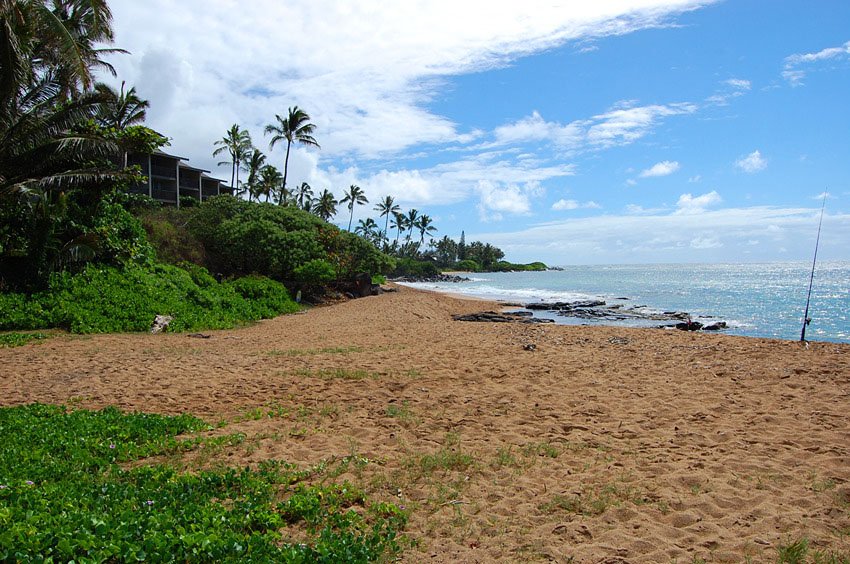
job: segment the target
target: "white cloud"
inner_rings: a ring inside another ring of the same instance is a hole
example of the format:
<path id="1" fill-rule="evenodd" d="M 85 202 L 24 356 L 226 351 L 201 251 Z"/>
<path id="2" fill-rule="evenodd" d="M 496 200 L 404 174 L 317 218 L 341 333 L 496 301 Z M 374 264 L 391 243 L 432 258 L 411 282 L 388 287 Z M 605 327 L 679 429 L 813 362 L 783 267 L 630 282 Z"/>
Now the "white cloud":
<path id="1" fill-rule="evenodd" d="M 736 167 L 748 173 L 755 173 L 764 170 L 767 166 L 767 160 L 763 158 L 759 150 L 756 150 L 748 155 L 739 159 L 735 162 Z"/>
<path id="2" fill-rule="evenodd" d="M 504 213 L 516 215 L 528 215 L 531 210 L 531 198 L 540 194 L 540 183 L 532 182 L 522 185 L 512 184 L 505 186 L 500 186 L 488 180 L 483 180 L 478 183 L 476 190 L 480 198 L 478 208 L 482 221 L 497 221 L 502 219 Z"/>
<path id="3" fill-rule="evenodd" d="M 690 241 L 690 248 L 700 250 L 707 249 L 713 249 L 723 247 L 723 243 L 716 237 L 696 237 Z"/>
<path id="4" fill-rule="evenodd" d="M 737 90 L 751 90 L 751 83 L 749 80 L 741 79 L 729 79 L 725 81 L 727 85 Z"/>
<path id="5" fill-rule="evenodd" d="M 722 105 L 727 105 L 730 99 L 736 98 L 742 96 L 752 88 L 752 83 L 748 80 L 736 78 L 726 80 L 722 82 L 723 87 L 721 91 L 707 98 L 706 101 L 710 104 Z"/>
<path id="6" fill-rule="evenodd" d="M 664 161 L 657 163 L 651 167 L 642 171 L 639 176 L 642 178 L 667 176 L 679 170 L 680 164 L 676 161 Z"/>
<path id="7" fill-rule="evenodd" d="M 636 106 L 633 101 L 621 103 L 606 112 L 587 119 L 578 120 L 565 124 L 547 121 L 536 111 L 529 116 L 512 123 L 497 127 L 494 131 L 494 142 L 481 145 L 481 148 L 491 148 L 523 142 L 549 142 L 562 149 L 573 151 L 583 149 L 605 149 L 616 146 L 627 145 L 651 133 L 661 120 L 666 117 L 693 113 L 698 109 L 696 105 L 687 103 L 677 103 L 662 105 Z"/>
<path id="8" fill-rule="evenodd" d="M 235 10 L 232 2 L 221 0 L 148 0 L 114 0 L 111 4 L 115 22 L 116 44 L 133 54 L 110 56 L 121 78 L 136 86 L 140 95 L 152 101 L 149 125 L 175 138 L 174 146 L 201 166 L 212 166 L 211 145 L 234 122 L 250 128 L 258 145 L 262 144 L 261 128 L 289 106 L 298 105 L 307 110 L 316 126 L 323 155 L 374 158 L 390 155 L 420 144 L 468 143 L 482 135 L 479 131 L 460 131 L 457 124 L 429 109 L 429 103 L 440 91 L 444 77 L 501 67 L 516 59 L 574 41 L 581 41 L 663 25 L 679 14 L 702 7 L 714 0 L 612 0 L 573 5 L 568 9 L 549 2 L 455 2 L 448 0 L 425 0 L 391 3 L 369 0 L 350 3 L 327 0 L 254 0 L 249 8 Z"/>
<path id="9" fill-rule="evenodd" d="M 699 183 L 701 180 L 701 175 L 696 175 L 692 177 L 691 176 L 688 180 L 688 183 Z"/>
<path id="10" fill-rule="evenodd" d="M 814 53 L 794 54 L 786 57 L 782 76 L 793 86 L 799 86 L 803 84 L 803 80 L 806 75 L 806 71 L 801 68 L 820 62 L 830 60 L 850 57 L 850 40 L 839 47 L 830 47 Z"/>
<path id="11" fill-rule="evenodd" d="M 586 137 L 589 144 L 603 148 L 630 143 L 648 134 L 660 119 L 665 117 L 693 113 L 698 109 L 696 105 L 685 103 L 666 105 L 654 105 L 638 107 L 620 107 L 601 115 L 594 116 L 592 125 L 588 128 Z"/>
<path id="12" fill-rule="evenodd" d="M 815 236 L 812 218 L 820 209 L 806 208 L 784 208 L 761 206 L 746 208 L 725 208 L 703 211 L 700 216 L 646 209 L 641 213 L 571 218 L 537 225 L 521 231 L 481 233 L 467 233 L 467 239 L 485 240 L 501 248 L 514 260 L 521 261 L 538 259 L 553 265 L 564 264 L 735 261 L 746 255 L 747 260 L 809 260 Z M 825 215 L 821 246 L 823 260 L 844 257 L 845 241 L 850 239 L 850 214 Z"/>
<path id="13" fill-rule="evenodd" d="M 679 199 L 676 205 L 677 209 L 675 213 L 681 215 L 697 214 L 704 213 L 707 207 L 720 203 L 722 199 L 716 191 L 714 191 L 695 197 L 691 193 L 682 194 Z"/>
<path id="14" fill-rule="evenodd" d="M 599 204 L 593 201 L 589 201 L 581 204 L 579 201 L 570 199 L 560 199 L 553 204 L 551 208 L 553 210 L 560 211 L 580 209 L 597 209 L 601 207 Z"/>

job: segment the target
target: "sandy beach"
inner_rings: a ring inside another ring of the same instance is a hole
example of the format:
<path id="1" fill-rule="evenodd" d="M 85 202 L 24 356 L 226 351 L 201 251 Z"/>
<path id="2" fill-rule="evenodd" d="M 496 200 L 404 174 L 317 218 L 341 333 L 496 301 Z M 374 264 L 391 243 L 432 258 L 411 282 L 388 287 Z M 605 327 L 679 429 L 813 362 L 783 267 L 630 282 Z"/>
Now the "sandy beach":
<path id="1" fill-rule="evenodd" d="M 398 287 L 398 291 L 268 320 L 237 330 L 208 332 L 209 339 L 180 334 L 63 335 L 14 349 L 0 349 L 0 405 L 40 402 L 199 416 L 212 423 L 229 422 L 219 433 L 245 432 L 246 442 L 226 449 L 204 464 L 251 465 L 266 459 L 282 459 L 305 468 L 327 461 L 354 461 L 340 477 L 361 485 L 373 499 L 392 501 L 411 509 L 404 562 L 695 562 L 774 562 L 778 547 L 804 538 L 817 550 L 850 552 L 850 345 L 782 341 L 642 329 L 458 322 L 451 315 L 499 308 L 497 304 Z"/>

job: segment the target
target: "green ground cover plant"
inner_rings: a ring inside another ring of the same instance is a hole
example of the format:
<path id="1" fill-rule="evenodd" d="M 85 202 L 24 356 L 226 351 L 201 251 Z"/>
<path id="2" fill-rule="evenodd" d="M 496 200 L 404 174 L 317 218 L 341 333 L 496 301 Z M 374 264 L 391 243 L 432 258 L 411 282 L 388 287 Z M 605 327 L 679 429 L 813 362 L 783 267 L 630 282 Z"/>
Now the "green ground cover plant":
<path id="1" fill-rule="evenodd" d="M 5 347 L 9 348 L 14 347 L 21 346 L 32 341 L 35 341 L 47 339 L 49 335 L 40 332 L 26 333 L 11 332 L 9 333 L 0 334 L 0 348 Z"/>
<path id="2" fill-rule="evenodd" d="M 178 435 L 210 429 L 205 422 L 190 416 L 167 417 L 141 413 L 125 414 L 114 408 L 91 412 L 37 404 L 0 409 L 0 433 L 5 438 L 0 448 L 0 561 L 30 562 L 63 561 L 120 562 L 151 561 L 230 562 L 366 562 L 389 556 L 399 551 L 398 532 L 405 526 L 407 516 L 397 505 L 367 502 L 363 493 L 348 483 L 313 486 L 304 482 L 313 473 L 279 461 L 264 462 L 256 469 L 226 469 L 214 471 L 181 472 L 170 466 L 127 464 L 148 456 L 180 452 L 203 445 L 204 438 L 182 438 Z"/>
<path id="3" fill-rule="evenodd" d="M 173 317 L 169 330 L 180 331 L 229 328 L 260 319 L 297 311 L 299 307 L 290 297 L 284 285 L 262 277 L 254 276 L 218 283 L 204 268 L 187 264 L 184 268 L 161 264 L 148 267 L 131 265 L 121 268 L 90 264 L 77 274 L 65 272 L 52 275 L 48 289 L 34 294 L 0 293 L 0 330 L 21 330 L 60 327 L 75 333 L 91 333 L 147 331 L 156 315 L 169 315 Z"/>

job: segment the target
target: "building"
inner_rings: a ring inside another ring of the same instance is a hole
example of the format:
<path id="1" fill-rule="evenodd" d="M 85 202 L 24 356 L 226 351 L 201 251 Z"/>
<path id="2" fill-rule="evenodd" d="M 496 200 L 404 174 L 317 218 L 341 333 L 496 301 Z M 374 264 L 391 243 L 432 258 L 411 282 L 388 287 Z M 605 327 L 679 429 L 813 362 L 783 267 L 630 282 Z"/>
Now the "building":
<path id="1" fill-rule="evenodd" d="M 142 174 L 147 177 L 147 181 L 131 188 L 130 193 L 145 194 L 162 203 L 180 206 L 180 197 L 191 197 L 201 201 L 220 194 L 233 194 L 233 189 L 223 181 L 207 175 L 210 171 L 186 165 L 187 158 L 158 151 L 151 153 L 131 153 L 127 155 L 126 166 L 139 166 Z"/>

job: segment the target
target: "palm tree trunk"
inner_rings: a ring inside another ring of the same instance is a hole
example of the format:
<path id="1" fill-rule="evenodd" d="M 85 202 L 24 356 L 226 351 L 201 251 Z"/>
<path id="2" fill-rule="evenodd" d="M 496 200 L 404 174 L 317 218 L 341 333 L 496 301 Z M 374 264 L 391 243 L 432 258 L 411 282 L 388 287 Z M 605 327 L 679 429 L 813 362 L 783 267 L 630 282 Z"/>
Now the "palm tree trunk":
<path id="1" fill-rule="evenodd" d="M 232 156 L 233 161 L 232 166 L 231 182 L 231 186 L 235 191 L 235 187 L 236 188 L 234 184 L 235 180 L 236 166 L 236 159 Z"/>
<path id="2" fill-rule="evenodd" d="M 288 159 L 290 154 L 290 150 L 291 142 L 287 139 L 287 147 L 285 159 L 283 178 L 283 190 L 286 190 L 286 184 L 288 168 Z"/>
<path id="3" fill-rule="evenodd" d="M 389 212 L 386 216 L 385 225 L 385 229 L 383 234 L 384 238 L 384 239 L 388 244 L 388 228 Z"/>
<path id="4" fill-rule="evenodd" d="M 353 212 L 354 206 L 352 205 L 350 209 L 350 219 L 348 228 L 348 232 L 351 232 L 351 228 L 353 217 Z"/>

